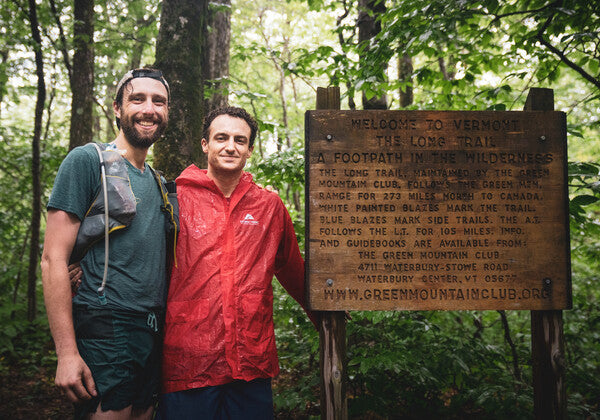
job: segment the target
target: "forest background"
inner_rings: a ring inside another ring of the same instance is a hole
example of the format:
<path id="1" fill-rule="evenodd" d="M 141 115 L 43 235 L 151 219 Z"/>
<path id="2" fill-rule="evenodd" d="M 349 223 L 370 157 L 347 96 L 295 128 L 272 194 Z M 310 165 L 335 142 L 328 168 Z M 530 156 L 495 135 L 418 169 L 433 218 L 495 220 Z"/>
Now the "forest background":
<path id="1" fill-rule="evenodd" d="M 130 68 L 150 65 L 163 69 L 172 87 L 171 122 L 165 137 L 155 146 L 150 160 L 171 179 L 192 162 L 205 166 L 199 146 L 202 115 L 222 103 L 246 107 L 258 119 L 261 131 L 248 167 L 259 183 L 276 186 L 292 215 L 302 249 L 304 240 L 304 110 L 315 109 L 316 87 L 341 86 L 343 109 L 522 110 L 529 87 L 554 88 L 555 109 L 567 112 L 568 132 L 573 309 L 564 312 L 568 409 L 570 418 L 600 418 L 600 231 L 600 120 L 600 7 L 597 1 L 395 0 L 290 0 L 286 1 L 122 0 L 4 0 L 0 6 L 0 300 L 0 418 L 68 418 L 71 408 L 52 386 L 56 360 L 42 301 L 39 265 L 47 199 L 59 164 L 70 148 L 91 141 L 112 141 L 116 133 L 111 107 L 116 81 Z M 413 312 L 353 312 L 347 326 L 349 416 L 353 418 L 533 418 L 529 311 L 417 311 Z M 274 281 L 276 330 L 282 372 L 273 385 L 276 418 L 308 418 L 319 414 L 318 335 L 299 308 Z"/>

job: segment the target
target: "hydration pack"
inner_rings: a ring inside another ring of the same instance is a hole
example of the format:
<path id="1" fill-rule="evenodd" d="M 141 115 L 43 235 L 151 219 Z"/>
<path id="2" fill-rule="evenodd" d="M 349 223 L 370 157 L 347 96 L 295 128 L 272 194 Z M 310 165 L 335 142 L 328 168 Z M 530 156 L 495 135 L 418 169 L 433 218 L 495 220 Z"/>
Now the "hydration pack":
<path id="1" fill-rule="evenodd" d="M 114 231 L 127 228 L 131 223 L 136 214 L 136 200 L 132 190 L 126 162 L 117 149 L 113 145 L 92 143 L 95 147 L 99 155 L 101 170 L 101 189 L 90 206 L 80 226 L 70 259 L 69 264 L 80 262 L 92 245 Z M 177 234 L 179 227 L 178 205 L 175 182 L 166 182 L 154 169 L 150 168 L 159 189 L 163 202 L 161 209 L 166 216 L 165 228 L 169 242 L 173 241 L 173 259 L 175 250 Z M 108 203 L 107 210 L 105 204 L 105 195 Z M 108 229 L 105 221 L 108 220 Z M 105 253 L 108 257 L 108 248 Z"/>

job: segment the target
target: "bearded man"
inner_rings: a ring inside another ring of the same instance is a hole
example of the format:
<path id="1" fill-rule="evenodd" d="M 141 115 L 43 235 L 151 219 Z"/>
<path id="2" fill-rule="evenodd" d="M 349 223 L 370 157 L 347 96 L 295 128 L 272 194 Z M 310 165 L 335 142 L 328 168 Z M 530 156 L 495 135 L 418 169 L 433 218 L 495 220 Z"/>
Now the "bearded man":
<path id="1" fill-rule="evenodd" d="M 164 211 L 166 194 L 160 179 L 145 161 L 150 146 L 160 138 L 168 123 L 169 87 L 161 72 L 153 69 L 136 69 L 127 73 L 119 83 L 113 107 L 119 132 L 114 142 L 103 145 L 87 144 L 71 151 L 60 166 L 49 202 L 46 232 L 41 266 L 46 309 L 57 355 L 56 385 L 75 406 L 75 418 L 150 419 L 160 386 L 160 351 L 162 322 L 166 297 L 166 245 L 165 224 L 170 222 Z M 95 217 L 105 222 L 103 196 L 110 209 L 110 249 L 102 239 L 104 226 L 99 238 L 82 238 L 83 227 Z M 83 280 L 76 294 L 72 296 L 68 267 L 76 253 L 80 254 Z M 104 188 L 121 198 L 116 209 L 103 193 Z"/>

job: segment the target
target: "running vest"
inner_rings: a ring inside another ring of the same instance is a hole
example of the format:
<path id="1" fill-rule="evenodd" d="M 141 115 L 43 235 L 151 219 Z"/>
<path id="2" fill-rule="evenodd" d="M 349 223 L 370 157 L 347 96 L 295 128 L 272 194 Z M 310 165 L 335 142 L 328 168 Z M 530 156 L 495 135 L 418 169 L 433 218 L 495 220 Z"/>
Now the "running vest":
<path id="1" fill-rule="evenodd" d="M 107 144 L 99 144 L 93 143 L 99 155 L 101 167 L 105 166 L 101 176 L 100 189 L 81 223 L 70 259 L 69 264 L 81 261 L 91 246 L 105 236 L 105 207 L 104 190 L 105 188 L 108 205 L 108 233 L 127 228 L 131 223 L 136 213 L 136 201 L 132 190 L 125 160 L 114 146 Z M 175 254 L 177 235 L 179 228 L 178 203 L 175 182 L 164 182 L 160 175 L 149 166 L 158 186 L 163 202 L 160 209 L 166 216 L 165 228 L 168 241 L 173 243 L 173 259 L 175 262 Z"/>

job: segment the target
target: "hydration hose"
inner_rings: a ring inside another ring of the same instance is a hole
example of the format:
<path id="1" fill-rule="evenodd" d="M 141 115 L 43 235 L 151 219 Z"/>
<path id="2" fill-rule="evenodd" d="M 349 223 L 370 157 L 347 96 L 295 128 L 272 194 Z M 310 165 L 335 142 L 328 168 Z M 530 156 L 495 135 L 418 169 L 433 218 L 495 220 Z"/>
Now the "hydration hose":
<path id="1" fill-rule="evenodd" d="M 100 164 L 103 194 L 104 204 L 104 211 L 105 233 L 104 237 L 105 243 L 105 253 L 103 277 L 101 285 L 97 290 L 99 300 L 102 305 L 106 305 L 107 303 L 106 297 L 104 291 L 107 280 L 108 273 L 109 251 L 109 212 L 107 186 L 105 164 L 102 153 L 98 145 L 94 143 L 94 145 L 98 153 L 100 160 Z"/>

